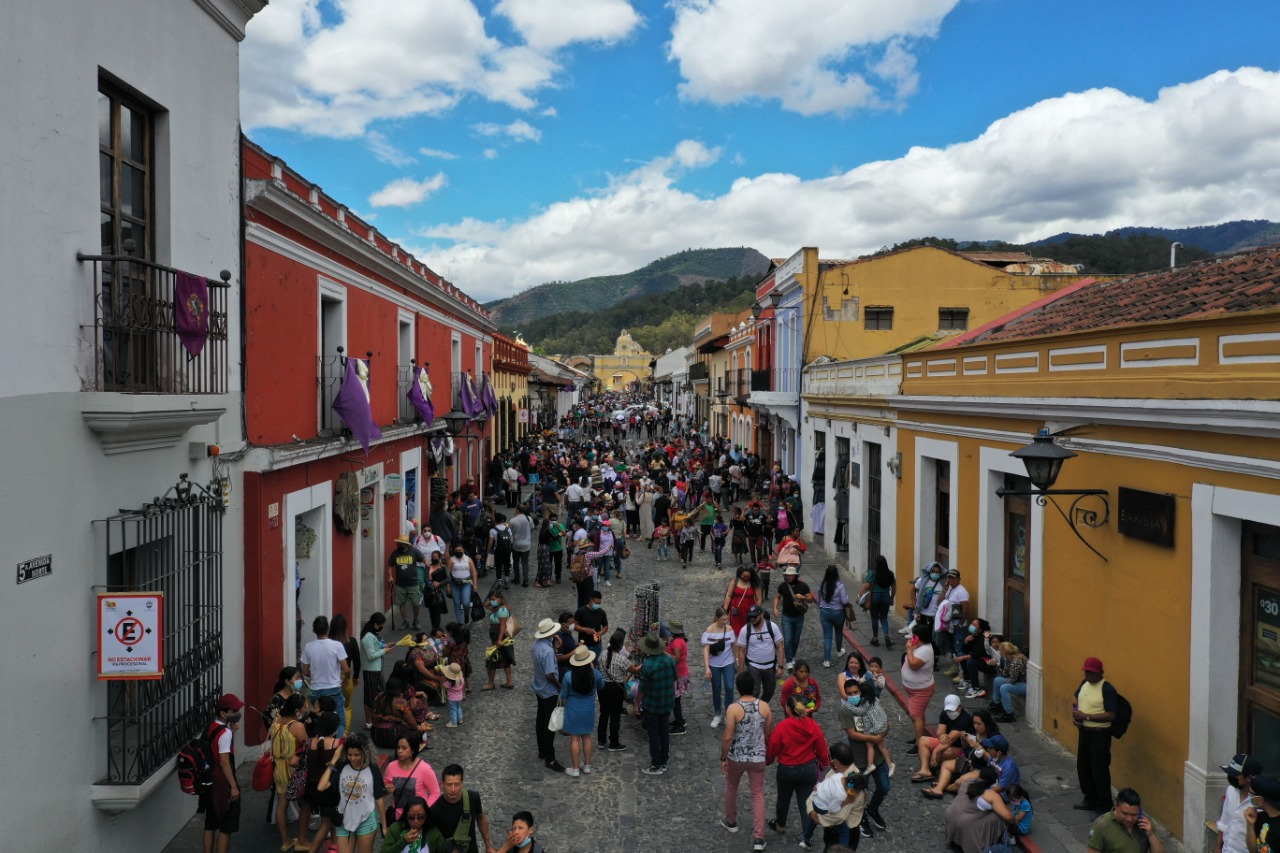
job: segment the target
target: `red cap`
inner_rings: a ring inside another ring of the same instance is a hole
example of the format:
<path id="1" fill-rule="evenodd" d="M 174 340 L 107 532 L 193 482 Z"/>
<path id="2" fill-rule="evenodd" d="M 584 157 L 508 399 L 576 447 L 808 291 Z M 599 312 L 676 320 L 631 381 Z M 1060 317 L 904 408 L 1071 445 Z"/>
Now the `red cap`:
<path id="1" fill-rule="evenodd" d="M 1104 670 L 1103 664 L 1101 660 L 1095 657 L 1090 657 L 1085 660 L 1081 669 L 1086 672 L 1098 673 L 1102 673 Z"/>
<path id="2" fill-rule="evenodd" d="M 237 711 L 244 707 L 244 703 L 237 695 L 230 693 L 221 696 L 217 703 L 216 709 L 220 711 L 224 710 Z"/>

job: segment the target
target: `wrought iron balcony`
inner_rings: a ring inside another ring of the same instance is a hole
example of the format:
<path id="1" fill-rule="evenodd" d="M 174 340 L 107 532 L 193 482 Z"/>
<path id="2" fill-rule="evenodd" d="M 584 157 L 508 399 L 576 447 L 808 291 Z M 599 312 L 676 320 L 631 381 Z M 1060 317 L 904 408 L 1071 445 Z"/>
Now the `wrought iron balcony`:
<path id="1" fill-rule="evenodd" d="M 771 387 L 772 371 L 768 369 L 763 370 L 752 370 L 750 380 L 750 391 L 770 391 Z"/>
<path id="2" fill-rule="evenodd" d="M 147 394 L 226 394 L 228 387 L 228 306 L 231 272 L 222 270 L 219 282 L 208 281 L 207 305 L 194 294 L 188 294 L 189 312 L 207 326 L 202 347 L 193 357 L 182 342 L 183 331 L 175 310 L 178 270 L 129 255 L 88 255 L 77 253 L 77 260 L 91 265 L 94 310 L 93 333 L 93 391 Z"/>
<path id="3" fill-rule="evenodd" d="M 693 382 L 698 381 L 706 381 L 709 377 L 709 368 L 707 362 L 696 362 L 690 365 L 688 376 L 689 381 Z"/>

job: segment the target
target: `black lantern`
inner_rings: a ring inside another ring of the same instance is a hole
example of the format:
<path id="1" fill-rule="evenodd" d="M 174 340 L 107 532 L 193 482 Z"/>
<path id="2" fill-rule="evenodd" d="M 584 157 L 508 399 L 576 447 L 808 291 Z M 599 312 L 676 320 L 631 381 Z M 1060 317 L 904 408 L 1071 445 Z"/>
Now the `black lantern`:
<path id="1" fill-rule="evenodd" d="M 1072 531 L 1083 544 L 1106 562 L 1106 557 L 1084 539 L 1077 525 L 1095 529 L 1106 526 L 1110 516 L 1109 491 L 1102 489 L 1062 490 L 1052 488 L 1059 475 L 1063 462 L 1078 455 L 1058 445 L 1047 429 L 1043 429 L 1034 437 L 1033 442 L 1009 454 L 1022 461 L 1033 487 L 1029 490 L 996 489 L 996 495 L 1002 499 L 1011 496 L 1033 497 L 1038 505 L 1045 506 L 1051 503 L 1066 520 Z M 1067 512 L 1051 499 L 1054 496 L 1071 496 L 1076 497 Z M 1080 505 L 1087 498 L 1095 498 L 1101 502 L 1101 511 Z"/>
<path id="2" fill-rule="evenodd" d="M 1035 488 L 1043 492 L 1051 489 L 1058 478 L 1063 462 L 1067 459 L 1074 458 L 1077 454 L 1058 445 L 1049 434 L 1047 430 L 1042 430 L 1035 437 L 1031 444 L 1014 451 L 1010 455 L 1021 460 L 1026 468 L 1028 476 Z"/>

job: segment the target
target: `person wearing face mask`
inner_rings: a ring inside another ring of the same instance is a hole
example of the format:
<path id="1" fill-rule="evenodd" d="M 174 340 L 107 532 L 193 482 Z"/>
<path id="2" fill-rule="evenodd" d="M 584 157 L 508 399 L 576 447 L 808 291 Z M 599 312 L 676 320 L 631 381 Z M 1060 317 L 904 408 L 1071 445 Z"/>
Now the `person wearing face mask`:
<path id="1" fill-rule="evenodd" d="M 211 787 L 201 796 L 198 810 L 204 813 L 203 847 L 206 853 L 216 850 L 220 853 L 229 851 L 231 836 L 239 831 L 240 805 L 240 791 L 235 774 L 234 731 L 239 729 L 244 703 L 237 695 L 229 693 L 221 696 L 216 705 L 216 716 L 206 730 L 206 737 L 212 747 L 213 774 Z"/>
<path id="2" fill-rule="evenodd" d="M 945 592 L 945 583 L 943 579 L 944 568 L 936 561 L 927 566 L 915 583 L 916 593 L 914 612 L 916 622 L 927 621 L 932 631 L 934 619 Z M 904 631 L 909 637 L 913 623 L 908 623 Z"/>
<path id="3" fill-rule="evenodd" d="M 1220 767 L 1226 775 L 1229 785 L 1224 793 L 1222 808 L 1217 822 L 1218 832 L 1214 853 L 1246 853 L 1248 849 L 1246 840 L 1247 830 L 1245 812 L 1250 806 L 1250 785 L 1254 778 L 1263 773 L 1263 766 L 1259 760 L 1246 754 L 1238 754 L 1226 765 Z"/>
<path id="4" fill-rule="evenodd" d="M 919 756 L 920 767 L 918 773 L 911 778 L 913 782 L 932 781 L 934 771 L 944 760 L 954 757 L 963 745 L 966 734 L 974 734 L 973 718 L 970 712 L 963 707 L 961 698 L 956 694 L 949 694 L 944 701 L 944 709 L 939 715 L 934 737 L 926 733 L 917 739 L 916 745 L 908 749 L 908 754 Z"/>
<path id="5" fill-rule="evenodd" d="M 602 593 L 599 589 L 592 592 L 589 604 L 579 608 L 574 615 L 573 621 L 577 629 L 578 642 L 585 645 L 598 656 L 602 650 L 602 638 L 609 632 L 609 624 L 608 617 L 602 606 Z"/>
<path id="6" fill-rule="evenodd" d="M 1253 793 L 1243 814 L 1246 824 L 1246 840 L 1250 853 L 1272 853 L 1278 848 L 1277 839 L 1280 839 L 1280 781 L 1272 776 L 1257 776 L 1250 782 L 1249 790 Z"/>
<path id="7" fill-rule="evenodd" d="M 460 624 L 469 625 L 471 608 L 470 602 L 478 580 L 475 562 L 467 555 L 461 546 L 455 546 L 449 564 L 449 585 L 455 609 L 455 619 Z"/>
<path id="8" fill-rule="evenodd" d="M 288 698 L 303 689 L 304 683 L 298 667 L 286 666 L 280 672 L 273 689 L 274 693 L 261 714 L 264 728 L 269 730 Z"/>

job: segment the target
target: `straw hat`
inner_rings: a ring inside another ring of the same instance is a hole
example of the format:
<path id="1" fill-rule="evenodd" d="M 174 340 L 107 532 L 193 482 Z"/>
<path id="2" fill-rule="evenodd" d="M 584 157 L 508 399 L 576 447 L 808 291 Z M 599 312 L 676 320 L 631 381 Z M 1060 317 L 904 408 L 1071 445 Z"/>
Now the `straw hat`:
<path id="1" fill-rule="evenodd" d="M 594 661 L 597 654 L 585 646 L 579 646 L 571 656 L 569 661 L 572 666 L 588 666 Z"/>
<path id="2" fill-rule="evenodd" d="M 539 623 L 535 635 L 535 639 L 543 639 L 553 636 L 561 630 L 561 624 L 549 618 L 544 618 Z"/>
<path id="3" fill-rule="evenodd" d="M 463 675 L 462 668 L 456 663 L 451 663 L 441 668 L 442 674 L 451 681 L 457 681 L 461 679 Z"/>
<path id="4" fill-rule="evenodd" d="M 408 535 L 402 534 L 395 539 L 395 542 L 408 545 L 412 543 Z"/>

